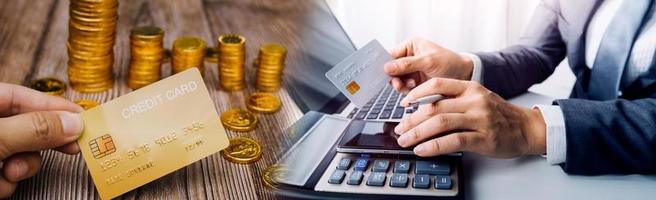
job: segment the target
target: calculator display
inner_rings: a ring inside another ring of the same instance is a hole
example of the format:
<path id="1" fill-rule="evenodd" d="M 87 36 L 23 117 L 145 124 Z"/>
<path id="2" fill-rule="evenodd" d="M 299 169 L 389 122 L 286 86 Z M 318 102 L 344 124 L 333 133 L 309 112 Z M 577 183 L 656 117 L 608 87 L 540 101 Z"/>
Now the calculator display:
<path id="1" fill-rule="evenodd" d="M 367 122 L 358 120 L 354 120 L 345 131 L 340 140 L 339 147 L 343 149 L 363 149 L 386 150 L 408 151 L 412 151 L 413 147 L 405 148 L 398 145 L 397 140 L 398 136 L 394 132 L 394 127 L 399 123 L 393 122 L 375 122 L 371 121 Z"/>

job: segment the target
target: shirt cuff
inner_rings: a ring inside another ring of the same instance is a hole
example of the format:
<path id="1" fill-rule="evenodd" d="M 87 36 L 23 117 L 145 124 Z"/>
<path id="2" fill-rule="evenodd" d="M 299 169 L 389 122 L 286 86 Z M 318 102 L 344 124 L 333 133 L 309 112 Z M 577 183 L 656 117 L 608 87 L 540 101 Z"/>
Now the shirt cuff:
<path id="1" fill-rule="evenodd" d="M 543 105 L 536 105 L 532 108 L 538 108 L 543 116 L 546 126 L 547 153 L 546 155 L 548 164 L 555 165 L 566 162 L 567 145 L 566 140 L 566 129 L 565 122 L 562 110 L 559 106 Z"/>
<path id="2" fill-rule="evenodd" d="M 477 55 L 469 53 L 461 53 L 461 55 L 468 56 L 473 62 L 473 69 L 472 73 L 471 80 L 472 81 L 480 83 L 481 81 L 482 72 L 483 68 L 482 67 L 482 63 L 481 59 Z"/>

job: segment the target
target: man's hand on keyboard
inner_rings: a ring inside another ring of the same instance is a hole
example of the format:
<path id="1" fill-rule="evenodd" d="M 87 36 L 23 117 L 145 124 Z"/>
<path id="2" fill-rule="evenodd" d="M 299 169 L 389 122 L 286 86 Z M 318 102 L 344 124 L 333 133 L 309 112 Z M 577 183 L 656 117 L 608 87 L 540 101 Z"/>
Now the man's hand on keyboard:
<path id="1" fill-rule="evenodd" d="M 385 73 L 392 77 L 391 83 L 396 90 L 402 93 L 406 93 L 411 89 L 429 79 L 438 77 L 459 79 L 463 80 L 467 80 L 471 79 L 473 68 L 473 61 L 467 56 L 461 55 L 450 50 L 442 47 L 427 40 L 419 38 L 415 38 L 403 43 L 401 46 L 389 52 L 395 60 L 389 62 L 384 65 Z"/>
<path id="2" fill-rule="evenodd" d="M 411 102 L 422 97 L 437 94 L 441 94 L 452 98 L 442 100 L 432 104 L 420 106 L 418 111 L 410 115 L 406 115 L 400 124 L 395 128 L 395 132 L 401 135 L 398 140 L 399 145 L 406 147 L 418 144 L 414 149 L 415 154 L 426 157 L 462 151 L 475 152 L 487 156 L 505 158 L 531 154 L 544 154 L 546 150 L 546 133 L 544 121 L 540 111 L 536 109 L 526 109 L 511 104 L 499 96 L 475 82 L 441 78 L 432 78 L 410 91 L 406 98 L 401 101 L 401 105 L 407 106 Z"/>

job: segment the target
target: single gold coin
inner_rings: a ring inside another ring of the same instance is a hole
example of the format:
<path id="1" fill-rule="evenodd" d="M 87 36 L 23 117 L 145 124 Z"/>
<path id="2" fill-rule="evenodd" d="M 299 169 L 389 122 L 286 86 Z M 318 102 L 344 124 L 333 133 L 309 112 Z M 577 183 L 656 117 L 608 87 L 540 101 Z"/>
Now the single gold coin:
<path id="1" fill-rule="evenodd" d="M 281 106 L 281 102 L 279 98 L 271 94 L 267 93 L 265 93 L 257 92 L 250 95 L 246 103 L 248 109 L 252 111 L 263 113 L 273 113 L 279 110 Z"/>
<path id="2" fill-rule="evenodd" d="M 274 189 L 278 188 L 279 184 L 284 178 L 290 170 L 285 166 L 277 164 L 276 164 L 268 167 L 263 171 L 262 176 L 262 180 L 265 185 L 266 186 Z"/>
<path id="3" fill-rule="evenodd" d="M 237 137 L 230 139 L 230 143 L 228 147 L 221 151 L 222 156 L 229 161 L 235 163 L 243 164 L 247 164 L 252 163 L 260 159 L 262 151 L 259 143 L 252 139 L 244 137 Z"/>
<path id="4" fill-rule="evenodd" d="M 66 89 L 66 85 L 63 81 L 53 78 L 42 78 L 37 80 L 36 80 L 31 84 L 31 88 L 49 95 L 60 95 L 64 93 Z"/>
<path id="5" fill-rule="evenodd" d="M 84 110 L 88 110 L 95 107 L 99 105 L 99 103 L 93 100 L 85 99 L 81 99 L 74 102 L 84 108 Z"/>
<path id="6" fill-rule="evenodd" d="M 233 131 L 244 132 L 251 131 L 257 126 L 258 122 L 257 118 L 249 111 L 237 108 L 233 108 L 221 114 L 221 121 L 224 127 L 228 129 Z"/>

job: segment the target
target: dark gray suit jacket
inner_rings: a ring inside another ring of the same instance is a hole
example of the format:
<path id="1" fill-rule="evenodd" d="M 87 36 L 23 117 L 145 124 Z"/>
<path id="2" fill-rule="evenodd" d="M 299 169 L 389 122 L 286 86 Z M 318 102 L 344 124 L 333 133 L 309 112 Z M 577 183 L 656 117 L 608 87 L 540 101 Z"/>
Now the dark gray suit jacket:
<path id="1" fill-rule="evenodd" d="M 588 87 L 591 70 L 585 65 L 585 37 L 588 24 L 602 0 L 544 0 L 536 10 L 533 18 L 519 44 L 497 52 L 481 53 L 476 54 L 481 58 L 483 65 L 482 83 L 489 89 L 506 98 L 523 93 L 533 84 L 541 82 L 551 75 L 558 64 L 566 57 L 577 79 L 570 98 L 553 102 L 561 107 L 565 118 L 567 146 L 566 163 L 561 165 L 566 172 L 576 174 L 593 174 L 656 173 L 656 98 L 656 66 L 652 66 L 648 74 L 642 77 L 631 85 L 621 89 L 623 93 L 619 100 L 605 101 L 595 101 L 585 100 L 588 95 Z"/>

